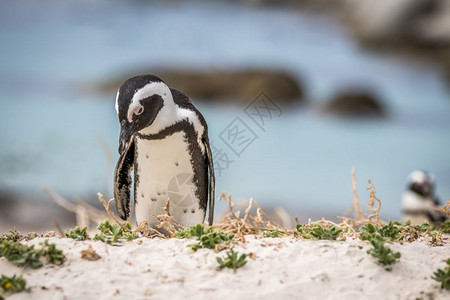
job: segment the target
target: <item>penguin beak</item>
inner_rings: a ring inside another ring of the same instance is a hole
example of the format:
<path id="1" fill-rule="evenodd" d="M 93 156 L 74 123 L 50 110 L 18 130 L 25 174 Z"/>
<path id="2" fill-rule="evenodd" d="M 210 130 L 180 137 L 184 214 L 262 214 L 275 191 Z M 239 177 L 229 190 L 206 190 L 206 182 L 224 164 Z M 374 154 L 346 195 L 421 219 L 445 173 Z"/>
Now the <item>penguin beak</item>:
<path id="1" fill-rule="evenodd" d="M 158 113 L 163 106 L 163 100 L 160 96 L 156 97 L 158 95 L 152 95 L 152 105 L 147 107 L 146 113 L 143 113 L 143 106 L 140 104 L 135 107 L 126 118 L 122 119 L 121 123 L 121 127 L 119 143 L 119 154 L 122 155 L 125 153 L 132 143 L 135 135 L 138 131 L 151 125 L 154 121 Z"/>
<path id="2" fill-rule="evenodd" d="M 121 156 L 123 155 L 132 143 L 132 141 L 134 137 L 136 129 L 134 123 L 135 122 L 131 123 L 124 122 L 125 124 L 121 126 L 119 141 L 119 146 L 118 151 Z"/>

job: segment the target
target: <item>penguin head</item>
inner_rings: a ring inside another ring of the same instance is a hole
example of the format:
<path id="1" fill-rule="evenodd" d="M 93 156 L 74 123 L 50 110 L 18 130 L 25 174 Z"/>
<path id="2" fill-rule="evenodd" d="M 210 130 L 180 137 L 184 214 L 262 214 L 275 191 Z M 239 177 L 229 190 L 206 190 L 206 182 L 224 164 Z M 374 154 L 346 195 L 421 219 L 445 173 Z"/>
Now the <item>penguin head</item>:
<path id="1" fill-rule="evenodd" d="M 158 77 L 151 75 L 141 75 L 129 79 L 122 84 L 117 93 L 115 107 L 121 128 L 120 132 L 119 149 L 119 153 L 121 156 L 130 144 L 132 139 L 137 132 L 152 125 L 160 112 L 164 106 L 173 103 L 172 95 L 169 87 Z"/>
<path id="2" fill-rule="evenodd" d="M 408 179 L 408 190 L 409 190 L 418 194 L 424 197 L 433 197 L 434 193 L 434 176 L 426 171 L 422 171 L 418 170 L 413 172 L 409 174 Z"/>

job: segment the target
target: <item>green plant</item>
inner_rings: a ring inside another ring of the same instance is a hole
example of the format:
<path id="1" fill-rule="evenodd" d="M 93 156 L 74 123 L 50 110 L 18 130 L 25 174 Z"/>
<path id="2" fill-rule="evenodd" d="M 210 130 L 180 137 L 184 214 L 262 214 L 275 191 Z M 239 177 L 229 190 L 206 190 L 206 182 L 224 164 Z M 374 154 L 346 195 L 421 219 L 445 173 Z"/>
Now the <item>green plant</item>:
<path id="1" fill-rule="evenodd" d="M 193 251 L 203 248 L 215 249 L 216 251 L 220 250 L 221 246 L 231 243 L 234 237 L 234 233 L 228 234 L 222 232 L 216 231 L 211 227 L 204 227 L 201 223 L 191 227 L 176 231 L 175 234 L 176 237 L 181 239 L 188 238 L 196 238 L 199 242 L 196 244 L 192 244 L 186 245 L 192 248 Z"/>
<path id="2" fill-rule="evenodd" d="M 3 297 L 4 293 L 16 293 L 20 292 L 25 291 L 29 292 L 32 288 L 26 287 L 26 282 L 20 274 L 19 276 L 13 275 L 12 277 L 4 276 L 6 275 L 1 275 L 0 282 L 0 286 L 1 290 L 0 295 L 0 299 L 4 299 Z"/>
<path id="3" fill-rule="evenodd" d="M 100 230 L 100 233 L 94 236 L 94 240 L 99 240 L 106 243 L 113 245 L 118 245 L 120 239 L 132 240 L 138 238 L 138 234 L 131 231 L 131 226 L 129 222 L 124 222 L 125 230 L 117 224 L 110 224 L 109 220 L 105 220 L 100 222 L 97 228 Z"/>
<path id="4" fill-rule="evenodd" d="M 450 234 L 450 220 L 446 220 L 441 226 L 443 231 L 443 233 Z"/>
<path id="5" fill-rule="evenodd" d="M 398 241 L 402 239 L 401 232 L 401 223 L 392 221 L 389 221 L 389 223 L 381 227 L 378 226 L 371 223 L 367 223 L 360 228 L 360 238 L 363 240 L 367 240 L 369 241 L 376 237 L 381 237 L 385 241 Z"/>
<path id="6" fill-rule="evenodd" d="M 401 230 L 401 236 L 400 241 L 412 242 L 423 236 L 427 235 L 431 232 L 432 228 L 428 222 L 426 222 L 420 225 L 412 225 L 408 220 L 403 226 Z"/>
<path id="7" fill-rule="evenodd" d="M 205 228 L 202 224 L 197 224 L 197 225 L 189 227 L 189 228 L 182 229 L 175 232 L 175 237 L 180 239 L 197 237 L 198 238 L 199 238 L 206 233 L 210 233 L 214 230 L 210 227 Z"/>
<path id="8" fill-rule="evenodd" d="M 402 241 L 412 242 L 422 237 L 428 236 L 432 239 L 430 244 L 435 246 L 443 244 L 440 241 L 440 237 L 442 233 L 441 229 L 437 232 L 435 227 L 430 225 L 427 221 L 420 225 L 413 225 L 408 221 L 401 227 L 401 235 L 399 240 Z"/>
<path id="9" fill-rule="evenodd" d="M 10 228 L 9 233 L 4 233 L 4 234 L 0 236 L 0 242 L 5 240 L 8 241 L 17 242 L 19 241 L 24 237 L 16 230 L 11 229 Z"/>
<path id="10" fill-rule="evenodd" d="M 277 227 L 275 230 L 265 231 L 264 233 L 264 237 L 268 237 L 273 238 L 280 237 L 280 235 L 284 232 L 280 232 Z"/>
<path id="11" fill-rule="evenodd" d="M 18 242 L 2 241 L 0 245 L 0 257 L 5 257 L 9 261 L 14 264 L 21 267 L 26 267 L 28 266 L 34 269 L 40 268 L 43 264 L 41 257 L 45 257 L 48 262 L 57 265 L 61 265 L 64 261 L 64 255 L 61 250 L 56 248 L 55 244 L 48 244 L 47 240 L 42 244 L 43 248 L 35 248 L 34 245 L 28 246 L 22 244 Z"/>
<path id="12" fill-rule="evenodd" d="M 389 223 L 381 227 L 379 230 L 380 235 L 384 237 L 389 241 L 396 241 L 400 239 L 400 231 L 401 233 L 400 226 L 403 225 L 399 222 L 389 221 Z"/>
<path id="13" fill-rule="evenodd" d="M 239 268 L 243 266 L 247 263 L 246 256 L 247 258 L 247 254 L 242 254 L 238 257 L 238 252 L 236 252 L 232 249 L 226 253 L 226 257 L 222 259 L 223 258 L 219 257 L 216 258 L 219 265 L 217 268 L 219 269 L 219 270 L 224 268 L 225 267 L 233 269 L 234 271 Z"/>
<path id="14" fill-rule="evenodd" d="M 392 270 L 392 264 L 402 256 L 399 252 L 393 252 L 392 249 L 387 246 L 384 245 L 385 241 L 384 240 L 381 236 L 371 239 L 370 242 L 372 244 L 373 248 L 368 250 L 367 253 L 371 254 L 374 258 L 376 258 L 378 263 L 384 266 L 385 270 L 390 271 Z"/>
<path id="15" fill-rule="evenodd" d="M 414 228 L 419 231 L 423 233 L 428 231 L 435 230 L 434 226 L 431 226 L 427 221 L 420 225 L 415 225 Z M 405 223 L 405 225 L 408 224 L 408 226 L 413 226 L 409 224 L 411 223 L 409 222 L 407 223 Z"/>
<path id="16" fill-rule="evenodd" d="M 66 230 L 65 235 L 69 238 L 81 241 L 84 240 L 89 239 L 87 232 L 87 227 L 81 228 L 78 226 L 74 227 L 76 228 Z"/>
<path id="17" fill-rule="evenodd" d="M 434 271 L 434 276 L 431 278 L 441 283 L 441 288 L 444 289 L 450 290 L 450 259 L 449 257 L 446 261 L 447 267 L 446 267 L 443 269 L 438 269 L 435 273 Z"/>
<path id="18" fill-rule="evenodd" d="M 429 232 L 429 237 L 430 235 L 431 239 L 429 242 L 429 245 L 434 246 L 441 246 L 443 245 L 442 234 L 443 233 L 442 229 L 437 230 L 439 231 L 433 231 Z"/>
<path id="19" fill-rule="evenodd" d="M 35 239 L 35 238 L 39 237 L 39 234 L 35 232 L 31 232 L 27 234 L 24 238 L 28 241 Z"/>
<path id="20" fill-rule="evenodd" d="M 12 242 L 5 240 L 0 243 L 0 257 L 5 257 L 9 261 L 18 266 L 23 267 L 28 266 L 34 269 L 41 267 L 43 264 L 40 259 L 42 252 L 40 249 L 35 249 L 33 245 L 31 246 L 27 246 L 17 242 Z"/>
<path id="21" fill-rule="evenodd" d="M 340 234 L 343 230 L 337 226 L 333 225 L 331 225 L 328 227 L 324 227 L 318 224 L 313 224 L 313 227 L 303 226 L 299 224 L 297 226 L 297 230 L 301 235 L 303 238 L 317 240 L 336 240 L 339 236 Z"/>
<path id="22" fill-rule="evenodd" d="M 360 239 L 363 240 L 370 240 L 374 238 L 375 234 L 377 234 L 379 230 L 379 227 L 370 223 L 366 223 L 359 229 L 360 235 Z"/>
<path id="23" fill-rule="evenodd" d="M 214 231 L 213 232 L 209 232 L 204 234 L 200 236 L 199 241 L 197 244 L 191 244 L 186 246 L 193 248 L 192 249 L 193 251 L 197 251 L 198 249 L 205 248 L 219 250 L 220 246 L 220 245 L 227 244 L 231 243 L 234 236 L 234 234 L 228 234 L 220 232 Z"/>
<path id="24" fill-rule="evenodd" d="M 47 239 L 42 245 L 43 245 L 42 249 L 42 255 L 46 258 L 48 262 L 53 264 L 56 265 L 60 265 L 64 263 L 65 259 L 65 255 L 64 255 L 62 250 L 57 249 L 55 244 L 49 244 Z"/>

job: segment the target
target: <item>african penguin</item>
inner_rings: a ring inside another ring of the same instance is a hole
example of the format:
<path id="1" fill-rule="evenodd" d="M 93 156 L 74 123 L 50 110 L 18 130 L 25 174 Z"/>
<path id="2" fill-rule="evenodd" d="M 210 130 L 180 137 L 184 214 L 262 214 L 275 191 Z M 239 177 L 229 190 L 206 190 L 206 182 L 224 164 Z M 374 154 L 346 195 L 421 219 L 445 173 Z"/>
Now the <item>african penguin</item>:
<path id="1" fill-rule="evenodd" d="M 120 156 L 116 168 L 114 178 L 114 195 L 116 207 L 120 217 L 125 221 L 129 216 L 132 179 L 131 174 L 134 170 L 134 202 L 137 225 L 146 220 L 152 228 L 159 223 L 153 216 L 165 214 L 165 209 L 168 198 L 170 198 L 170 213 L 179 224 L 185 227 L 204 222 L 208 203 L 209 203 L 209 225 L 213 223 L 215 177 L 206 121 L 202 115 L 194 106 L 187 95 L 177 90 L 170 88 L 158 77 L 151 75 L 141 75 L 129 79 L 122 84 L 117 93 L 115 106 L 120 124 L 119 152 Z"/>
<path id="2" fill-rule="evenodd" d="M 438 226 L 447 219 L 437 198 L 435 198 L 434 193 L 435 184 L 433 175 L 424 171 L 415 171 L 410 173 L 407 179 L 408 182 L 407 189 L 404 193 L 402 199 L 403 217 L 404 221 L 410 220 L 412 225 L 419 225 L 426 221 L 433 225 Z"/>

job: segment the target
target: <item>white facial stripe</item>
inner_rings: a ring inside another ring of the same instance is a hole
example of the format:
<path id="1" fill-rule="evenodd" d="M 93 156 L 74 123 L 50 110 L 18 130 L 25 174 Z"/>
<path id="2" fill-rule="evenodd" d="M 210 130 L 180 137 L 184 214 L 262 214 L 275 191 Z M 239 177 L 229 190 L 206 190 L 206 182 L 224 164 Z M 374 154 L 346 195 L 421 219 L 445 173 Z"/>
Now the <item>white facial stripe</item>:
<path id="1" fill-rule="evenodd" d="M 427 182 L 427 176 L 424 172 L 420 171 L 413 171 L 408 177 L 408 181 L 411 183 L 417 182 L 418 183 L 424 183 L 426 180 Z"/>
<path id="2" fill-rule="evenodd" d="M 116 98 L 115 107 L 117 114 L 119 113 L 118 108 L 118 103 L 120 88 L 117 92 Z"/>
<path id="3" fill-rule="evenodd" d="M 153 95 L 159 95 L 165 100 L 171 94 L 170 90 L 167 85 L 162 82 L 153 82 L 146 85 L 134 93 L 133 97 L 128 109 L 127 118 L 131 123 L 133 111 L 139 106 L 141 106 L 139 101 L 143 99 L 147 98 Z"/>

